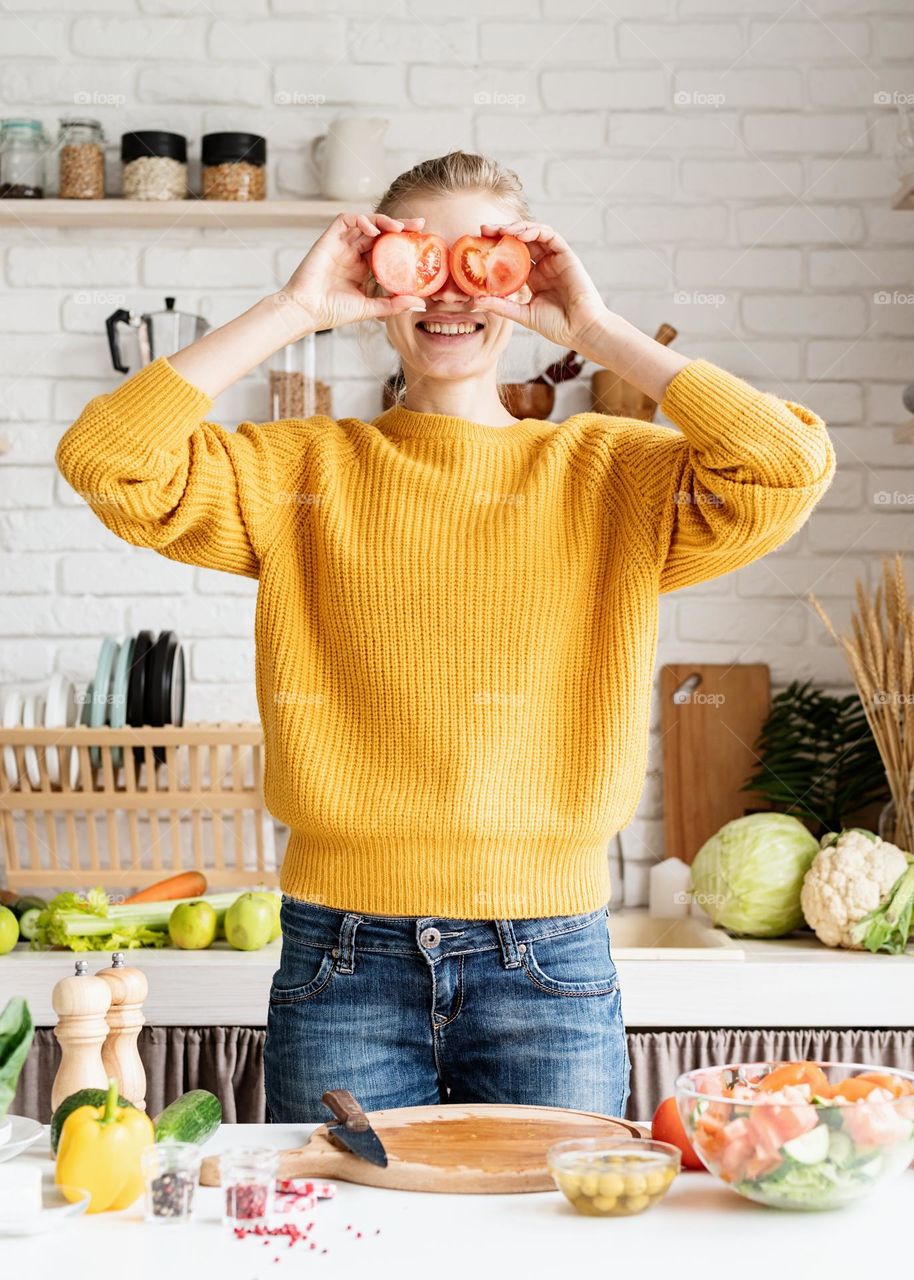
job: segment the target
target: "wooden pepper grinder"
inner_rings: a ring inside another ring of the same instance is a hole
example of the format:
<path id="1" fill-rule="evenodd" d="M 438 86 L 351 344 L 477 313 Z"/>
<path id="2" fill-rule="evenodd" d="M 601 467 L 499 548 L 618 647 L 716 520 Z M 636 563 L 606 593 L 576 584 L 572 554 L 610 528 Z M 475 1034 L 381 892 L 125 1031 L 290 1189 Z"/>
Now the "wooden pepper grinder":
<path id="1" fill-rule="evenodd" d="M 51 1103 L 54 1111 L 61 1102 L 79 1089 L 94 1087 L 106 1089 L 109 1077 L 102 1059 L 102 1048 L 108 1034 L 106 1015 L 111 1003 L 111 990 L 106 982 L 88 974 L 88 961 L 81 959 L 76 961 L 75 974 L 57 981 L 52 993 L 52 1005 L 59 1018 L 54 1032 L 61 1046 L 62 1057 L 52 1088 Z"/>
<path id="2" fill-rule="evenodd" d="M 141 1007 L 148 993 L 148 980 L 142 970 L 126 966 L 123 952 L 114 952 L 111 967 L 99 971 L 98 976 L 107 984 L 111 995 L 110 1008 L 107 1015 L 108 1033 L 102 1051 L 102 1059 L 107 1077 L 117 1078 L 121 1095 L 141 1110 L 145 1110 L 146 1075 L 138 1049 L 138 1037 L 145 1020 Z"/>

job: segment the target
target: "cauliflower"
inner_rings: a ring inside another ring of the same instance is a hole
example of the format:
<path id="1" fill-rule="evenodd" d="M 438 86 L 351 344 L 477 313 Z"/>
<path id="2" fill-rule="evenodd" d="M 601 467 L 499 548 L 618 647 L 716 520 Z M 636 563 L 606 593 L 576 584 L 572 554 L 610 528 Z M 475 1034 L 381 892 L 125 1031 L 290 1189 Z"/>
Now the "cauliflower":
<path id="1" fill-rule="evenodd" d="M 801 905 L 807 922 L 822 942 L 829 946 L 901 953 L 906 946 L 914 909 L 914 862 L 907 853 L 869 832 L 853 829 L 826 836 L 804 879 L 801 894 Z"/>

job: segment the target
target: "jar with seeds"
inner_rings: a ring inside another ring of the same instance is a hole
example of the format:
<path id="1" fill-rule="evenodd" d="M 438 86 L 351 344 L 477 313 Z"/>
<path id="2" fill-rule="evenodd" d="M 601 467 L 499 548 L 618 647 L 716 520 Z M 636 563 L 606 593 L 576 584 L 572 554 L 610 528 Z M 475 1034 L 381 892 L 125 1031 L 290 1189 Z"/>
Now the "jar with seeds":
<path id="1" fill-rule="evenodd" d="M 272 420 L 321 416 L 332 416 L 331 380 L 332 376 L 332 330 L 324 330 L 309 334 L 277 351 L 269 362 L 269 412 Z"/>
<path id="2" fill-rule="evenodd" d="M 98 120 L 69 118 L 60 121 L 57 145 L 58 157 L 58 192 L 61 199 L 103 199 L 105 194 L 105 179 L 104 134 Z"/>
<path id="3" fill-rule="evenodd" d="M 201 142 L 202 193 L 205 200 L 258 201 L 266 198 L 266 139 L 259 135 L 243 132 L 220 132 L 204 135 Z"/>
<path id="4" fill-rule="evenodd" d="M 125 199 L 162 201 L 184 199 L 187 195 L 187 147 L 184 135 L 159 130 L 147 130 L 123 134 L 121 140 L 121 157 L 123 166 L 122 194 Z"/>

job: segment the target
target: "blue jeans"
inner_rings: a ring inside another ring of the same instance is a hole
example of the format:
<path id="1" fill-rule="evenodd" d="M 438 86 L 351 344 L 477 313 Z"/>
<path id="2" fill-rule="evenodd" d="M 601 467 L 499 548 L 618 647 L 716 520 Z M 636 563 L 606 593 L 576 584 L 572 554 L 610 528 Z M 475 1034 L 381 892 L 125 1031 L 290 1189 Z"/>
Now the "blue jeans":
<path id="1" fill-rule="evenodd" d="M 629 1092 L 629 1066 L 618 979 L 610 951 L 606 908 L 578 916 L 493 921 L 377 916 L 343 912 L 284 897 L 281 914 L 283 936 L 281 962 L 271 987 L 265 1057 L 267 1103 L 273 1122 L 306 1123 L 329 1118 L 320 1096 L 328 1089 L 349 1089 L 368 1110 L 454 1101 L 562 1106 L 622 1116 Z"/>

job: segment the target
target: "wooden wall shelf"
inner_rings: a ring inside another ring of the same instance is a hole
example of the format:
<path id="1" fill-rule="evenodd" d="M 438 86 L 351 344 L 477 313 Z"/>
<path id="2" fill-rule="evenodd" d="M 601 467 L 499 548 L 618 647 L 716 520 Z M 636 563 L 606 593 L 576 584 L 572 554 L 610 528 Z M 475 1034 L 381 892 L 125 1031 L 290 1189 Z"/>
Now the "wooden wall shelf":
<path id="1" fill-rule="evenodd" d="M 50 198 L 46 199 L 0 199 L 0 225 L 33 228 L 162 228 L 275 228 L 279 227 L 326 226 L 345 206 L 357 212 L 365 211 L 364 205 L 325 200 L 274 200 L 253 202 L 207 201 L 197 198 L 174 201 L 139 201 L 110 198 L 102 200 L 66 200 Z"/>

